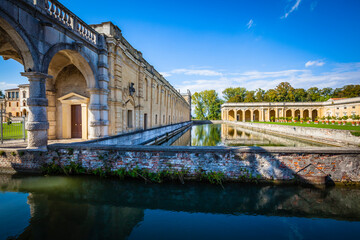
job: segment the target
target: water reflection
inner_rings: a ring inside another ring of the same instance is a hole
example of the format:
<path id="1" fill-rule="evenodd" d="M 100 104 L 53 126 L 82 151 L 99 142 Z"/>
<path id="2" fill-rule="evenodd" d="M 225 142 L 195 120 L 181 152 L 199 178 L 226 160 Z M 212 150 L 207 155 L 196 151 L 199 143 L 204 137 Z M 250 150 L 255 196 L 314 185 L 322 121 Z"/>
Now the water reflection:
<path id="1" fill-rule="evenodd" d="M 0 239 L 5 239 L 11 236 L 15 239 L 101 239 L 150 238 L 152 233 L 155 238 L 172 239 L 180 239 L 188 236 L 181 230 L 191 228 L 194 233 L 190 236 L 213 234 L 207 237 L 212 238 L 220 233 L 233 238 L 236 237 L 237 230 L 251 221 L 259 223 L 266 220 L 260 216 L 267 216 L 266 224 L 262 225 L 262 229 L 267 232 L 267 238 L 278 239 L 285 236 L 280 234 L 292 234 L 293 226 L 284 224 L 290 222 L 300 229 L 299 234 L 303 237 L 308 235 L 319 234 L 319 229 L 313 226 L 322 226 L 329 223 L 328 219 L 334 219 L 330 223 L 339 225 L 330 231 L 321 233 L 323 238 L 334 238 L 328 233 L 335 231 L 342 234 L 339 238 L 349 237 L 353 234 L 360 234 L 360 188 L 345 188 L 317 189 L 287 186 L 271 186 L 226 184 L 224 189 L 217 186 L 187 183 L 183 185 L 173 184 L 145 184 L 141 182 L 120 181 L 116 179 L 107 179 L 76 177 L 24 177 L 16 178 L 9 176 L 0 176 L 0 189 L 3 196 L 16 193 L 23 193 L 14 198 L 14 204 L 18 201 L 17 210 L 23 214 L 14 218 L 5 218 L 12 214 L 14 208 L 1 209 L 0 218 L 4 227 L 0 229 Z M 23 230 L 10 235 L 4 230 L 11 226 L 24 224 L 23 219 L 28 219 L 27 225 L 23 225 Z M 208 226 L 214 225 L 219 228 L 203 228 L 203 223 L 212 219 Z M 259 236 L 245 228 L 241 234 Z M 233 226 L 228 232 L 222 233 L 222 227 L 226 227 Z M 303 228 L 310 223 L 302 218 L 311 220 L 311 228 Z M 4 199 L 0 198 L 0 205 L 5 204 Z M 156 236 L 157 231 L 164 235 Z M 172 225 L 174 229 L 164 227 Z M 346 221 L 341 224 L 337 221 Z M 23 198 L 26 193 L 27 199 Z"/>
<path id="2" fill-rule="evenodd" d="M 261 132 L 254 131 L 249 129 L 242 128 L 239 126 L 224 124 L 206 124 L 202 125 L 195 125 L 183 134 L 179 134 L 164 145 L 181 146 L 251 146 L 277 146 L 298 147 L 302 147 L 319 146 L 317 147 L 330 146 L 323 144 L 310 141 L 306 141 L 288 137 Z"/>

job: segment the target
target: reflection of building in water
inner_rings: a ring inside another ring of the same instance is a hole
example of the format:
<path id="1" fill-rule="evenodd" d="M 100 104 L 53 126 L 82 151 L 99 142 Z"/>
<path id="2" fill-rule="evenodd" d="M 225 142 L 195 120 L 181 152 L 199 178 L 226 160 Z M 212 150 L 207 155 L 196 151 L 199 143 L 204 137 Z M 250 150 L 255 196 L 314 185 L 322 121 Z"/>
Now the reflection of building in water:
<path id="1" fill-rule="evenodd" d="M 243 128 L 234 125 L 222 124 L 221 127 L 221 131 L 222 141 L 224 145 L 231 146 L 287 146 L 302 147 L 315 146 L 319 146 L 323 145 L 311 142 L 307 142 L 299 140 L 296 140 L 292 138 L 287 138 L 262 132 L 259 132 L 248 129 Z"/>
<path id="2" fill-rule="evenodd" d="M 291 117 L 294 119 L 299 120 L 302 118 L 306 119 L 307 118 L 314 120 L 318 117 L 320 118 L 328 116 L 341 117 L 346 116 L 350 117 L 356 115 L 360 115 L 360 97 L 353 98 L 342 98 L 344 99 L 334 98 L 324 102 L 273 102 L 233 103 L 226 103 L 221 106 L 221 110 L 222 120 L 235 121 L 242 121 L 246 122 L 253 121 L 267 121 L 274 120 L 281 117 Z"/>
<path id="3" fill-rule="evenodd" d="M 17 239 L 126 239 L 131 233 L 133 229 L 139 222 L 143 221 L 144 213 L 143 209 L 102 204 L 94 202 L 70 200 L 66 201 L 51 197 L 50 195 L 33 193 L 35 194 L 29 194 L 28 203 L 30 205 L 31 217 L 29 225 L 25 230 Z"/>
<path id="4" fill-rule="evenodd" d="M 172 146 L 191 146 L 191 128 L 188 130 L 178 138 L 170 145 Z"/>
<path id="5" fill-rule="evenodd" d="M 140 222 L 149 220 L 144 215 L 144 209 L 158 209 L 166 211 L 178 212 L 222 214 L 240 214 L 287 217 L 318 218 L 328 218 L 351 221 L 360 221 L 360 208 L 358 202 L 360 195 L 360 189 L 338 187 L 321 189 L 286 186 L 240 185 L 227 184 L 225 191 L 218 187 L 210 185 L 186 184 L 145 184 L 141 182 L 125 181 L 110 179 L 63 177 L 36 177 L 18 178 L 4 177 L 0 176 L 1 190 L 6 192 L 22 192 L 29 193 L 28 201 L 31 211 L 31 218 L 28 226 L 22 233 L 18 235 L 18 239 L 123 239 L 128 237 Z"/>

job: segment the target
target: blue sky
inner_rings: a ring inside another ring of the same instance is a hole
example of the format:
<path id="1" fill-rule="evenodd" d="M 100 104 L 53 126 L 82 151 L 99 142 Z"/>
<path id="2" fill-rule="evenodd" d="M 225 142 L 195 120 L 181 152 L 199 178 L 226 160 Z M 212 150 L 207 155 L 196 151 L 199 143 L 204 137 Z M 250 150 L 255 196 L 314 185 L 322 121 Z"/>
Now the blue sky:
<path id="1" fill-rule="evenodd" d="M 233 1 L 227 0 L 217 1 L 203 0 L 163 1 L 159 0 L 147 1 L 126 1 L 104 0 L 87 0 L 85 5 L 81 0 L 61 0 L 63 4 L 89 24 L 111 21 L 120 27 L 125 37 L 133 46 L 142 52 L 143 56 L 177 88 L 183 91 L 189 89 L 193 92 L 208 89 L 214 89 L 220 92 L 225 88 L 239 86 L 254 90 L 260 87 L 264 89 L 272 88 L 282 81 L 288 81 L 295 87 L 308 88 L 312 86 L 323 87 L 340 87 L 347 84 L 360 84 L 360 0 L 271 0 Z M 21 64 L 0 60 L 0 90 L 25 81 L 18 73 L 22 70 Z"/>

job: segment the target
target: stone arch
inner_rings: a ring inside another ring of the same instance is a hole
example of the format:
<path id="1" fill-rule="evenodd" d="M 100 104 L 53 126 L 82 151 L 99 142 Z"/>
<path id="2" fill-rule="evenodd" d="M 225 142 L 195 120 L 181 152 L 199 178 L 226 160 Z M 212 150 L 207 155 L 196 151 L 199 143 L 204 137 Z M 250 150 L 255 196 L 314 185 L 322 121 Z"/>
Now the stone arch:
<path id="1" fill-rule="evenodd" d="M 257 110 L 254 110 L 253 115 L 253 120 L 257 122 L 260 120 L 260 114 L 259 110 L 255 109 Z"/>
<path id="2" fill-rule="evenodd" d="M 86 54 L 84 52 L 81 47 L 76 44 L 71 44 L 62 43 L 54 45 L 50 48 L 44 56 L 41 65 L 41 71 L 54 77 L 54 80 L 61 70 L 68 65 L 72 64 L 77 67 L 84 77 L 87 83 L 88 88 L 99 88 L 98 82 L 95 77 L 97 72 L 95 64 L 90 60 L 91 58 Z"/>
<path id="3" fill-rule="evenodd" d="M 246 110 L 244 116 L 245 116 L 245 120 L 246 122 L 250 122 L 251 120 L 251 111 L 250 110 Z"/>
<path id="4" fill-rule="evenodd" d="M 235 117 L 235 111 L 233 110 L 229 110 L 228 117 L 229 115 L 229 119 L 227 120 L 231 121 L 235 121 L 236 120 Z"/>
<path id="5" fill-rule="evenodd" d="M 0 8 L 0 30 L 5 33 L 9 36 L 11 45 L 15 48 L 20 56 L 20 59 L 15 59 L 16 61 L 20 61 L 24 67 L 25 71 L 31 70 L 33 72 L 37 72 L 39 64 L 38 60 L 39 58 L 37 49 L 28 36 L 28 35 L 21 25 L 16 22 L 13 17 L 9 15 Z"/>
<path id="6" fill-rule="evenodd" d="M 294 118 L 296 119 L 294 120 L 300 120 L 301 116 L 300 111 L 299 109 L 296 109 L 294 114 L 295 114 Z"/>
<path id="7" fill-rule="evenodd" d="M 318 116 L 318 111 L 319 110 L 315 109 L 313 110 L 312 111 L 312 121 L 315 121 Z"/>
<path id="8" fill-rule="evenodd" d="M 307 109 L 306 108 L 303 112 L 303 117 L 305 121 L 308 117 L 309 119 L 309 110 Z"/>
<path id="9" fill-rule="evenodd" d="M 273 110 L 270 110 L 269 114 L 270 112 L 270 118 L 269 116 L 270 121 L 274 121 L 275 119 L 276 113 L 275 115 L 275 110 L 271 109 Z M 274 120 L 272 120 L 273 117 Z"/>
<path id="10" fill-rule="evenodd" d="M 292 117 L 292 110 L 288 109 L 290 110 L 286 110 L 286 118 L 291 117 Z"/>
<path id="11" fill-rule="evenodd" d="M 243 111 L 241 110 L 237 110 L 237 121 L 243 121 Z"/>

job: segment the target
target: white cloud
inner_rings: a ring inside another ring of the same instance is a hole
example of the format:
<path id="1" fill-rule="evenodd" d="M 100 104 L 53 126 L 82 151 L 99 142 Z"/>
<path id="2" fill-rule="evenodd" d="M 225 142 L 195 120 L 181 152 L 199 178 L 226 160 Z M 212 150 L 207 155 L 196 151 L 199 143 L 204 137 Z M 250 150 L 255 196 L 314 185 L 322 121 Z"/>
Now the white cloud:
<path id="1" fill-rule="evenodd" d="M 254 24 L 253 19 L 250 19 L 248 23 L 246 25 L 248 29 L 249 29 L 254 26 Z"/>
<path id="2" fill-rule="evenodd" d="M 286 18 L 288 17 L 290 13 L 294 12 L 299 6 L 299 5 L 301 2 L 301 0 L 296 0 L 295 4 L 293 5 L 289 11 L 285 13 L 285 15 L 281 18 Z"/>
<path id="3" fill-rule="evenodd" d="M 165 77 L 168 77 L 173 75 L 176 74 L 192 75 L 205 76 L 222 76 L 222 73 L 217 71 L 212 70 L 200 69 L 187 69 L 183 68 L 185 69 L 176 69 L 172 70 L 169 72 L 164 72 L 160 73 Z"/>
<path id="4" fill-rule="evenodd" d="M 215 90 L 222 96 L 221 92 L 226 88 L 231 87 L 244 87 L 249 90 L 253 90 L 260 88 L 267 90 L 271 88 L 275 88 L 280 82 L 288 82 L 295 88 L 307 88 L 315 86 L 320 88 L 329 87 L 341 87 L 348 84 L 358 84 L 360 77 L 360 63 L 345 63 L 341 64 L 336 64 L 334 68 L 329 71 L 316 74 L 311 69 L 293 69 L 269 72 L 255 71 L 250 71 L 239 73 L 223 73 L 223 75 L 217 79 L 211 79 L 185 80 L 175 87 L 182 90 L 180 91 L 186 91 L 188 88 L 192 93 L 204 90 Z"/>
<path id="5" fill-rule="evenodd" d="M 165 78 L 170 76 L 172 75 L 166 72 L 160 72 L 161 75 Z"/>
<path id="6" fill-rule="evenodd" d="M 15 84 L 4 82 L 0 82 L 0 90 L 5 91 L 3 90 L 8 89 L 17 88 L 19 84 Z"/>
<path id="7" fill-rule="evenodd" d="M 321 66 L 325 65 L 325 62 L 321 60 L 316 60 L 314 61 L 310 61 L 306 62 L 305 67 L 316 66 Z"/>

